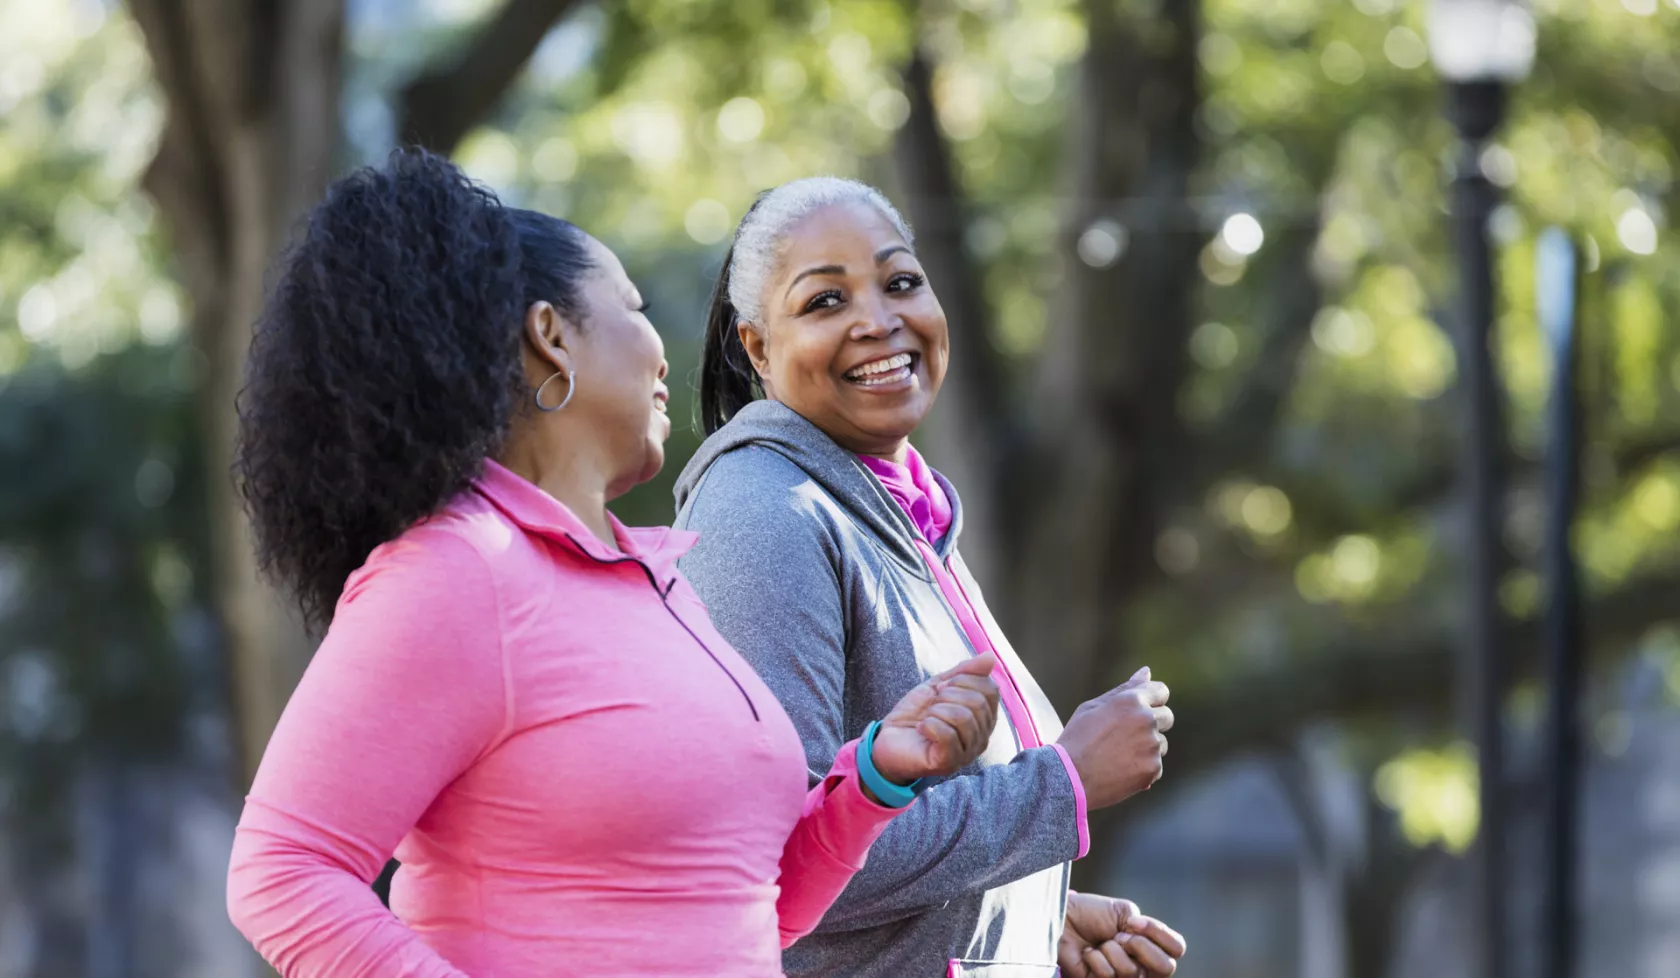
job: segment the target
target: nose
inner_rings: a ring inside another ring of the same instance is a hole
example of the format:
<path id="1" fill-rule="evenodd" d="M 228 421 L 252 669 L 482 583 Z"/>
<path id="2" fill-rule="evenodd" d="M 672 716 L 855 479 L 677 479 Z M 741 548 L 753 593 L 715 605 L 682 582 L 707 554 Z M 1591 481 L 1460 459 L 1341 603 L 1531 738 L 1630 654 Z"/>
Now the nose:
<path id="1" fill-rule="evenodd" d="M 889 337 L 903 328 L 902 318 L 887 307 L 886 303 L 877 297 L 874 301 L 857 303 L 854 307 L 861 313 L 858 321 L 854 323 L 850 331 L 851 338 L 855 340 L 872 339 L 883 339 Z"/>
<path id="2" fill-rule="evenodd" d="M 663 381 L 667 375 L 669 370 L 669 365 L 668 361 L 662 359 L 657 375 L 656 380 Z"/>

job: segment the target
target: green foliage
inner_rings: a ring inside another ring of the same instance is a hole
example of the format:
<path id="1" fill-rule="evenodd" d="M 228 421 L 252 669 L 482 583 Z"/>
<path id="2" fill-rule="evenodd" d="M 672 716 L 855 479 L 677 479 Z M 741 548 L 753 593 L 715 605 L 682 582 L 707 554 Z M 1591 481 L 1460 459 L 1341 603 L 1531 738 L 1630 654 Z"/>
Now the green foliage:
<path id="1" fill-rule="evenodd" d="M 1208 2 L 1200 51 L 1207 89 L 1204 130 L 1213 154 L 1202 176 L 1207 194 L 1234 201 L 1259 216 L 1271 247 L 1275 229 L 1317 226 L 1309 260 L 1324 291 L 1272 456 L 1210 493 L 1201 512 L 1185 508 L 1176 551 L 1200 550 L 1215 566 L 1180 558 L 1175 569 L 1218 579 L 1222 554 L 1294 568 L 1274 589 L 1253 589 L 1229 602 L 1211 625 L 1228 641 L 1201 645 L 1206 655 L 1225 656 L 1252 638 L 1255 616 L 1276 621 L 1295 598 L 1332 603 L 1344 614 L 1369 614 L 1391 605 L 1417 621 L 1437 619 L 1451 596 L 1439 587 L 1457 541 L 1444 527 L 1446 498 L 1407 499 L 1407 490 L 1452 459 L 1454 355 L 1447 333 L 1456 271 L 1446 231 L 1444 162 L 1452 145 L 1421 38 L 1423 5 L 1379 0 L 1333 3 Z M 1602 463 L 1632 441 L 1660 441 L 1680 431 L 1674 380 L 1680 334 L 1662 313 L 1677 301 L 1673 243 L 1664 226 L 1676 153 L 1674 22 L 1637 16 L 1616 3 L 1540 5 L 1541 56 L 1534 79 L 1517 91 L 1510 123 L 1481 162 L 1510 197 L 1490 228 L 1501 247 L 1498 341 L 1511 401 L 1511 431 L 1521 459 L 1537 458 L 1551 365 L 1534 320 L 1533 237 L 1546 225 L 1561 224 L 1587 245 L 1589 429 Z M 1598 472 L 1578 539 L 1595 588 L 1611 589 L 1636 572 L 1676 566 L 1669 533 L 1674 486 L 1667 462 L 1644 470 Z M 1245 271 L 1228 251 L 1213 262 L 1192 351 L 1199 366 L 1187 406 L 1192 418 L 1214 427 L 1227 421 L 1218 410 L 1246 380 L 1246 365 L 1264 340 L 1268 278 Z M 1538 504 L 1520 464 L 1509 538 L 1519 563 L 1505 589 L 1513 610 L 1530 615 L 1537 607 Z M 1282 490 L 1298 520 L 1262 547 L 1252 521 L 1232 517 L 1232 500 L 1262 482 Z M 1151 623 L 1146 647 L 1161 647 L 1193 623 Z"/>
<path id="2" fill-rule="evenodd" d="M 1130 614 L 1131 641 L 1186 684 L 1214 681 L 1237 665 L 1288 667 L 1350 621 L 1417 631 L 1451 616 L 1456 539 L 1435 474 L 1450 466 L 1457 430 L 1452 345 L 1441 328 L 1455 285 L 1443 190 L 1451 137 L 1423 43 L 1423 5 L 1392 0 L 1206 0 L 1199 53 L 1205 162 L 1191 185 L 1209 239 L 1181 410 L 1197 438 L 1217 436 L 1274 344 L 1305 335 L 1279 419 L 1261 451 L 1210 460 L 1211 483 L 1179 498 L 1156 550 L 1166 581 Z M 206 547 L 192 399 L 199 367 L 181 331 L 183 303 L 138 184 L 162 114 L 133 25 L 99 4 L 0 3 L 0 448 L 0 646 L 8 695 L 50 673 L 56 712 L 28 737 L 5 727 L 0 763 L 15 784 L 39 780 L 77 743 L 167 750 L 204 679 Z M 838 171 L 891 185 L 886 157 L 907 109 L 897 70 L 918 39 L 935 63 L 936 108 L 974 218 L 966 236 L 1012 377 L 1028 377 L 1059 303 L 1070 112 L 1087 30 L 1072 0 L 963 0 L 914 6 L 874 0 L 635 0 L 581 9 L 545 45 L 528 75 L 456 155 L 512 201 L 568 216 L 616 247 L 652 304 L 671 354 L 676 425 L 665 475 L 616 507 L 633 523 L 667 521 L 670 481 L 698 439 L 686 426 L 703 306 L 727 235 L 758 190 L 803 174 Z M 1579 545 L 1594 588 L 1609 591 L 1641 572 L 1674 567 L 1680 469 L 1659 452 L 1620 466 L 1625 447 L 1680 436 L 1680 332 L 1665 315 L 1680 299 L 1680 252 L 1667 226 L 1680 131 L 1680 27 L 1607 2 L 1549 2 L 1540 7 L 1541 61 L 1484 165 L 1510 195 L 1492 229 L 1502 246 L 1499 339 L 1520 466 L 1509 540 L 1519 563 L 1505 591 L 1513 611 L 1534 611 L 1539 517 L 1526 468 L 1538 452 L 1549 362 L 1534 325 L 1533 237 L 1558 223 L 1587 243 L 1588 421 L 1595 445 Z M 354 28 L 344 111 L 349 160 L 380 155 L 389 139 L 389 98 L 413 70 L 467 34 L 492 2 L 386 6 Z M 1096 202 L 1114 245 L 1151 220 L 1144 200 Z M 1290 311 L 1300 281 L 1320 290 L 1315 315 Z M 1152 4 L 1122 4 L 1151 44 Z M 1263 240 L 1239 241 L 1235 213 L 1252 215 Z M 1372 729 L 1385 743 L 1414 740 L 1411 728 Z"/>
<path id="3" fill-rule="evenodd" d="M 180 341 L 182 303 L 151 225 L 151 209 L 134 191 L 161 117 L 142 47 L 132 25 L 91 5 L 0 4 L 0 180 L 7 188 L 0 200 L 0 702 L 0 818 L 36 828 L 30 839 L 64 842 L 63 795 L 86 757 L 153 758 L 178 753 L 187 717 L 221 709 L 216 634 L 204 591 L 208 551 L 192 394 L 203 372 L 198 356 Z"/>

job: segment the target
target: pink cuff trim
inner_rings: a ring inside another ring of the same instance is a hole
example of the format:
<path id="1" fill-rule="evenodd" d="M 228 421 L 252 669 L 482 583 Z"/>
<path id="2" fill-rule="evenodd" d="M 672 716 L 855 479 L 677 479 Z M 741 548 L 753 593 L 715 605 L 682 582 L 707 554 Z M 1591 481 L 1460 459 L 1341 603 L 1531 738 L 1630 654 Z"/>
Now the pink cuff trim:
<path id="1" fill-rule="evenodd" d="M 1075 859 L 1083 858 L 1089 852 L 1090 844 L 1086 795 L 1079 775 L 1067 751 L 1059 744 L 1051 744 L 1052 749 L 1056 751 L 1071 782 L 1076 802 L 1076 818 L 1078 842 L 1078 851 Z"/>
<path id="2" fill-rule="evenodd" d="M 823 817 L 813 824 L 815 841 L 833 858 L 854 872 L 862 868 L 869 848 L 891 820 L 909 808 L 888 808 L 872 800 L 864 793 L 856 765 L 857 740 L 842 745 L 825 779 L 808 794 L 803 816 L 808 818 L 823 810 Z"/>
<path id="3" fill-rule="evenodd" d="M 892 808 L 872 800 L 864 791 L 857 764 L 857 752 L 862 743 L 858 738 L 845 743 L 837 753 L 829 773 L 825 778 L 823 784 L 826 790 L 831 792 L 838 788 L 846 792 L 848 804 L 861 804 L 865 809 L 886 815 L 888 819 L 908 809 L 910 805 L 899 808 Z"/>

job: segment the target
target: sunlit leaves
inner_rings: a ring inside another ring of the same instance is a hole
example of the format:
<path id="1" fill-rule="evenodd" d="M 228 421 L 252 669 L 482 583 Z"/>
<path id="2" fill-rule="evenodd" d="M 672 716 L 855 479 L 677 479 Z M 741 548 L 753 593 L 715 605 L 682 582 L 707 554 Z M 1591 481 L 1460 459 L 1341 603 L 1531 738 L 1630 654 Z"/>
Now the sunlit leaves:
<path id="1" fill-rule="evenodd" d="M 1454 853 L 1464 853 L 1475 839 L 1479 818 L 1476 763 L 1467 744 L 1457 743 L 1441 750 L 1415 749 L 1401 754 L 1380 767 L 1374 780 L 1377 797 L 1400 816 L 1400 828 L 1408 841 L 1417 846 L 1437 844 Z"/>
<path id="2" fill-rule="evenodd" d="M 1673 350 L 1675 325 L 1670 310 L 1665 310 L 1655 284 L 1647 279 L 1634 278 L 1613 291 L 1610 302 L 1610 327 L 1614 330 L 1615 374 L 1614 398 L 1625 421 L 1634 426 L 1644 426 L 1654 421 L 1659 401 L 1659 385 L 1666 386 L 1661 355 L 1666 347 Z"/>
<path id="3" fill-rule="evenodd" d="M 132 190 L 151 153 L 160 123 L 160 107 L 149 83 L 147 62 L 136 30 L 126 19 L 83 4 L 36 6 L 11 3 L 0 10 L 0 171 L 9 190 L 0 204 L 0 378 L 21 368 L 33 351 L 49 353 L 69 367 L 81 367 L 101 353 L 113 353 L 136 341 L 168 342 L 180 331 L 182 316 L 178 292 L 157 269 L 151 210 Z"/>
<path id="4" fill-rule="evenodd" d="M 1588 511 L 1574 539 L 1590 584 L 1601 590 L 1617 584 L 1645 566 L 1668 567 L 1680 556 L 1680 486 L 1680 462 L 1666 460 L 1637 475 L 1620 492 Z"/>

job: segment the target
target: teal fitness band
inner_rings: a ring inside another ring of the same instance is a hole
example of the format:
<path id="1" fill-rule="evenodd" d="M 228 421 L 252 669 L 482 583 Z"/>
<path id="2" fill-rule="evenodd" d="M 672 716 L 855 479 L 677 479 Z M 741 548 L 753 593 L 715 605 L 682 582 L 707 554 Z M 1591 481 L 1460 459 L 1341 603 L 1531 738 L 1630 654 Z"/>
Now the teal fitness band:
<path id="1" fill-rule="evenodd" d="M 888 781 L 873 765 L 872 750 L 876 734 L 881 725 L 879 721 L 874 721 L 866 729 L 857 752 L 856 760 L 860 777 L 863 783 L 884 806 L 892 808 L 902 808 L 909 805 L 920 793 L 923 788 L 925 779 L 918 779 L 909 785 L 901 785 Z"/>

